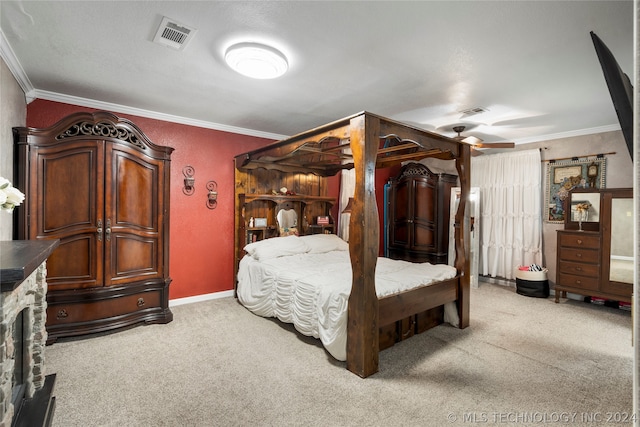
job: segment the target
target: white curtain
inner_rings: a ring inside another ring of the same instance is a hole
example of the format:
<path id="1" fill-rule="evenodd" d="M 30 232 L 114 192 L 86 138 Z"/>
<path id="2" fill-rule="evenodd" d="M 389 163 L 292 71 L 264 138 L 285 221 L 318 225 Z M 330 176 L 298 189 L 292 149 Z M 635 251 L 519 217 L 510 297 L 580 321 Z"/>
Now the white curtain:
<path id="1" fill-rule="evenodd" d="M 514 279 L 517 267 L 521 265 L 542 264 L 542 213 L 541 200 L 542 196 L 541 159 L 539 149 L 473 157 L 471 164 L 471 186 L 480 188 L 480 261 L 479 274 L 510 279 Z"/>
<path id="2" fill-rule="evenodd" d="M 346 170 L 342 170 L 341 175 L 340 196 L 339 205 L 338 236 L 347 242 L 349 239 L 349 231 L 350 213 L 343 214 L 342 212 L 348 204 L 349 198 L 353 197 L 355 190 L 355 168 Z"/>

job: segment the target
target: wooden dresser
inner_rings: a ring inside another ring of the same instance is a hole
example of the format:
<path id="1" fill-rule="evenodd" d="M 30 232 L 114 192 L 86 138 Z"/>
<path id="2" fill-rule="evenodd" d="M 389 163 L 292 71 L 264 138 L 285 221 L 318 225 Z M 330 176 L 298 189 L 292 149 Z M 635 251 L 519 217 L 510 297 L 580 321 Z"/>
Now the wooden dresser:
<path id="1" fill-rule="evenodd" d="M 557 272 L 555 288 L 555 301 L 559 302 L 559 297 L 566 297 L 567 292 L 614 301 L 630 302 L 632 298 L 633 284 L 633 245 L 630 231 L 633 227 L 633 191 L 629 188 L 623 189 L 609 189 L 572 191 L 566 207 L 565 230 L 558 230 L 557 249 Z M 575 219 L 573 206 L 586 200 L 591 204 L 589 221 L 579 224 Z"/>
<path id="2" fill-rule="evenodd" d="M 559 301 L 561 292 L 565 298 L 567 291 L 583 295 L 594 295 L 599 293 L 600 286 L 601 232 L 569 230 L 559 230 L 557 238 L 557 279 L 555 287 L 555 302 Z"/>

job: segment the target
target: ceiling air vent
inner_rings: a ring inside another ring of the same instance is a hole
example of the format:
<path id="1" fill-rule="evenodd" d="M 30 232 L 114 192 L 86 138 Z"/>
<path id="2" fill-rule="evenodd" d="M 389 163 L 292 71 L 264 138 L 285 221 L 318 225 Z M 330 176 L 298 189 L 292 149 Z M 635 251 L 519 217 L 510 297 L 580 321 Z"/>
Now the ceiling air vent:
<path id="1" fill-rule="evenodd" d="M 464 110 L 460 111 L 460 113 L 466 116 L 469 116 L 484 113 L 490 111 L 486 108 L 482 107 L 474 107 L 472 108 L 468 108 Z"/>
<path id="2" fill-rule="evenodd" d="M 164 17 L 154 38 L 153 42 L 178 50 L 183 50 L 187 44 L 192 38 L 196 31 L 194 28 L 191 28 L 179 23 L 171 18 Z"/>

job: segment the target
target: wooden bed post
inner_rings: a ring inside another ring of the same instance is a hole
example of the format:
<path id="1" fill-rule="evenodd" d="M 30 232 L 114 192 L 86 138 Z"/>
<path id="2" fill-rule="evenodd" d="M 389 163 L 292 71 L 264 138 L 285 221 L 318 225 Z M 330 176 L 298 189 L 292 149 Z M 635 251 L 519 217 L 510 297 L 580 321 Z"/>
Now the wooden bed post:
<path id="1" fill-rule="evenodd" d="M 350 239 L 350 254 L 353 274 L 351 291 L 348 303 L 347 348 L 347 369 L 363 378 L 378 372 L 379 352 L 378 302 L 375 286 L 375 271 L 379 247 L 379 223 L 375 193 L 375 173 L 380 124 L 379 118 L 364 113 L 351 119 L 350 124 L 350 145 L 353 155 L 356 179 L 353 209 L 351 213 L 349 233 Z"/>
<path id="2" fill-rule="evenodd" d="M 459 156 L 456 159 L 456 166 L 459 176 L 461 189 L 459 206 L 455 216 L 455 233 L 454 237 L 456 256 L 455 266 L 457 270 L 463 273 L 460 279 L 459 293 L 457 302 L 459 318 L 459 327 L 462 329 L 469 326 L 470 306 L 470 229 L 469 214 L 466 209 L 470 190 L 470 146 L 466 144 L 461 144 Z"/>

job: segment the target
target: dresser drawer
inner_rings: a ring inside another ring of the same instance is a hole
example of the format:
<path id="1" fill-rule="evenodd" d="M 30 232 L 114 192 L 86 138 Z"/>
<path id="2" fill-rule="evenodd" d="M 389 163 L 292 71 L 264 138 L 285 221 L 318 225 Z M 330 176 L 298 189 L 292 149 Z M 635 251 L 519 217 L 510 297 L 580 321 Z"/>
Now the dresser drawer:
<path id="1" fill-rule="evenodd" d="M 600 260 L 600 254 L 599 250 L 582 249 L 574 248 L 566 248 L 564 247 L 560 249 L 559 257 L 561 261 L 574 261 L 582 263 L 586 263 L 599 264 Z"/>
<path id="2" fill-rule="evenodd" d="M 599 288 L 599 282 L 598 277 L 590 277 L 567 274 L 561 272 L 558 276 L 558 284 L 562 286 L 570 287 L 580 289 L 597 291 Z"/>
<path id="3" fill-rule="evenodd" d="M 591 264 L 575 262 L 564 261 L 560 261 L 558 268 L 558 271 L 561 273 L 581 276 L 585 276 L 598 277 L 600 273 L 600 269 L 598 264 Z"/>
<path id="4" fill-rule="evenodd" d="M 560 246 L 565 247 L 579 248 L 598 249 L 600 248 L 600 239 L 599 235 L 592 235 L 580 233 L 568 233 L 560 233 L 558 237 Z"/>
<path id="5" fill-rule="evenodd" d="M 161 307 L 161 291 L 156 290 L 134 294 L 114 296 L 96 301 L 82 301 L 62 303 L 49 303 L 47 309 L 47 327 L 63 324 L 91 322 L 117 318 L 148 309 Z"/>

